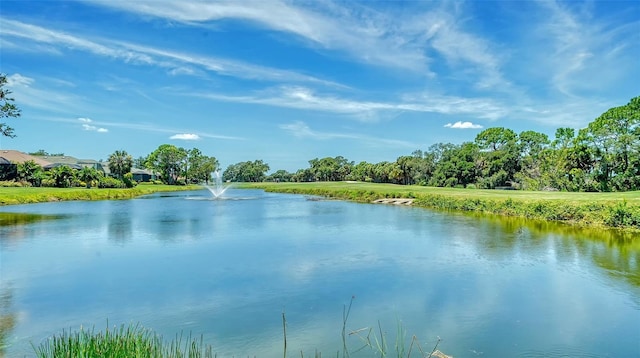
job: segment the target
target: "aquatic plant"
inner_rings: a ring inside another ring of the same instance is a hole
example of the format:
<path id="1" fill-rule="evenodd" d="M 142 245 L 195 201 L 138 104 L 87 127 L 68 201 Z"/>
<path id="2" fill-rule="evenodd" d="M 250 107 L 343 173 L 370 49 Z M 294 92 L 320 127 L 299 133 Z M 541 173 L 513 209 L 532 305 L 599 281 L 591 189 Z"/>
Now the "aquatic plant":
<path id="1" fill-rule="evenodd" d="M 103 331 L 87 330 L 81 327 L 79 331 L 64 331 L 58 335 L 54 335 L 38 346 L 33 347 L 38 358 L 76 357 L 81 358 L 127 358 L 131 357 L 142 358 L 210 358 L 217 357 L 212 345 L 204 343 L 203 335 L 196 339 L 189 335 L 185 337 L 181 335 L 166 343 L 162 336 L 137 324 L 130 324 L 117 327 L 108 327 Z M 352 330 L 347 329 L 348 320 L 355 297 L 352 297 L 348 305 L 343 306 L 342 328 L 341 332 L 342 348 L 336 352 L 336 357 L 349 358 L 352 353 L 356 353 L 369 349 L 373 356 L 384 358 L 390 357 L 407 358 L 418 356 L 422 358 L 452 358 L 440 352 L 437 348 L 441 341 L 439 336 L 432 351 L 425 351 L 414 334 L 407 349 L 406 344 L 406 332 L 399 321 L 394 346 L 395 352 L 389 350 L 387 336 L 378 320 L 377 333 L 369 327 Z M 283 358 L 288 357 L 287 325 L 286 316 L 283 311 L 282 315 L 283 337 Z M 347 339 L 351 336 L 358 337 L 362 343 L 360 347 L 352 351 L 348 346 Z M 321 358 L 322 354 L 316 350 L 313 355 L 316 358 Z M 304 351 L 299 351 L 300 357 L 305 358 Z"/>
<path id="2" fill-rule="evenodd" d="M 183 337 L 179 336 L 168 343 L 163 343 L 163 337 L 137 324 L 110 328 L 108 326 L 105 331 L 85 330 L 82 326 L 78 332 L 64 331 L 59 335 L 55 335 L 39 346 L 34 348 L 37 357 L 42 358 L 72 357 L 93 358 L 105 357 L 114 358 L 155 358 L 159 357 L 172 358 L 207 358 L 214 357 L 211 345 L 204 344 L 203 338 L 193 338 L 189 335 L 183 342 Z"/>

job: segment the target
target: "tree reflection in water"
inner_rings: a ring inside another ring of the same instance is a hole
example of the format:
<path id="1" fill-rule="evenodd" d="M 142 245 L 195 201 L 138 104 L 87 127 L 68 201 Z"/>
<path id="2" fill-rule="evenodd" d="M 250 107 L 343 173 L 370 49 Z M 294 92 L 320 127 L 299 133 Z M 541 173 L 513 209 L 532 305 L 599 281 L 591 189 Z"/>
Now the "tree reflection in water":
<path id="1" fill-rule="evenodd" d="M 3 284 L 0 290 L 0 357 L 4 357 L 6 348 L 9 344 L 8 339 L 16 324 L 16 315 L 12 308 L 13 289 L 8 285 Z"/>

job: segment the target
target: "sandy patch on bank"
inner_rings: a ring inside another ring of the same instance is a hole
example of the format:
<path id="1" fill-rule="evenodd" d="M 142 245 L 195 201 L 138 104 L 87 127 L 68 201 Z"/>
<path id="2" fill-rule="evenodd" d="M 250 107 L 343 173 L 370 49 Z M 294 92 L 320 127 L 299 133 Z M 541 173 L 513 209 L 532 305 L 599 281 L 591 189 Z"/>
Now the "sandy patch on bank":
<path id="1" fill-rule="evenodd" d="M 412 205 L 414 200 L 415 199 L 405 198 L 386 198 L 382 199 L 378 199 L 373 201 L 373 203 L 380 204 L 404 205 Z"/>

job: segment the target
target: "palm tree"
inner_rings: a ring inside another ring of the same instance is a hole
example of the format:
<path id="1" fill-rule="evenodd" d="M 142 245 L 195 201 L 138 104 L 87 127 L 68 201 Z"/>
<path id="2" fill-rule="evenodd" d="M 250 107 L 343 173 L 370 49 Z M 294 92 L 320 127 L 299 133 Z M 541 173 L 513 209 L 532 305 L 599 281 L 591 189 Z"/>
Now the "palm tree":
<path id="1" fill-rule="evenodd" d="M 133 161 L 132 156 L 123 150 L 117 150 L 108 157 L 109 164 L 109 170 L 114 174 L 121 180 L 122 180 L 125 174 L 131 171 L 133 165 Z"/>
<path id="2" fill-rule="evenodd" d="M 93 180 L 98 180 L 100 177 L 100 172 L 94 168 L 90 167 L 83 167 L 83 168 L 79 173 L 78 178 L 86 183 L 86 188 L 91 188 Z"/>
<path id="3" fill-rule="evenodd" d="M 75 170 L 66 165 L 56 167 L 52 168 L 49 173 L 50 177 L 55 181 L 57 187 L 61 187 L 65 188 L 70 187 L 73 180 L 75 176 Z"/>
<path id="4" fill-rule="evenodd" d="M 38 184 L 39 186 L 38 179 L 41 177 L 42 167 L 32 160 L 17 164 L 18 175 L 21 180 L 28 182 L 35 186 Z"/>

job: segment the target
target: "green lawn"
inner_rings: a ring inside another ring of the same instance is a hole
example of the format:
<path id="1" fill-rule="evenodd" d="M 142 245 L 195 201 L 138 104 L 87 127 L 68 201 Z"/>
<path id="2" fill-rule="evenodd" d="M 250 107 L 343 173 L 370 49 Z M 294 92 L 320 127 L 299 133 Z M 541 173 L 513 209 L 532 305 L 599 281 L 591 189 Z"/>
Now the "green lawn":
<path id="1" fill-rule="evenodd" d="M 498 199 L 503 200 L 508 198 L 528 201 L 549 200 L 557 200 L 575 202 L 610 202 L 624 200 L 630 203 L 640 204 L 640 191 L 608 193 L 546 192 L 530 191 L 500 190 L 468 189 L 431 187 L 422 186 L 368 183 L 352 182 L 315 182 L 311 183 L 244 183 L 239 187 L 260 188 L 273 191 L 303 190 L 307 191 L 322 190 L 342 191 L 346 190 L 361 191 L 373 191 L 382 195 L 396 194 L 400 197 L 404 195 L 416 195 L 431 194 L 455 197 L 487 199 Z"/>
<path id="2" fill-rule="evenodd" d="M 201 188 L 197 186 L 147 185 L 143 184 L 130 189 L 68 188 L 19 187 L 0 187 L 0 205 L 25 204 L 32 203 L 56 201 L 79 200 L 125 199 L 158 192 L 178 191 L 185 190 L 191 190 Z"/>
<path id="3" fill-rule="evenodd" d="M 470 211 L 548 221 L 558 221 L 586 227 L 599 227 L 616 228 L 633 231 L 640 231 L 640 192 L 595 193 L 544 192 L 501 190 L 464 189 L 349 182 L 316 182 L 312 183 L 246 183 L 239 186 L 245 188 L 259 188 L 275 192 L 307 194 L 364 202 L 385 198 L 415 198 L 414 205 L 445 210 Z"/>

